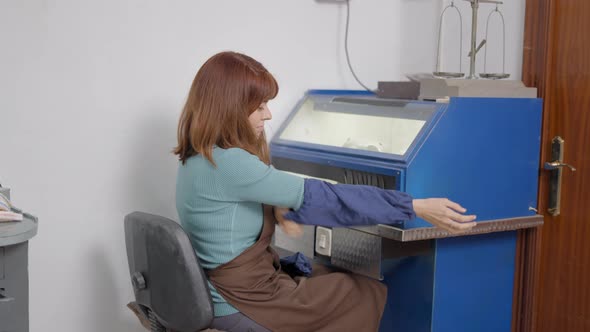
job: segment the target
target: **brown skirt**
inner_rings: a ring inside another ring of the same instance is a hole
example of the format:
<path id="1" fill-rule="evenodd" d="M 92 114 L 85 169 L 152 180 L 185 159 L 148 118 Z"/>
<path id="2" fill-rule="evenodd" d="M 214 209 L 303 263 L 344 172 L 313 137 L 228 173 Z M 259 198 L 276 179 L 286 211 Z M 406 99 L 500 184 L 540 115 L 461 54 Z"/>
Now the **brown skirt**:
<path id="1" fill-rule="evenodd" d="M 270 207 L 264 207 L 264 226 L 259 240 L 235 259 L 208 272 L 209 280 L 226 300 L 244 314 L 264 327 L 277 332 L 289 332 L 316 331 L 320 332 L 339 331 L 363 331 L 372 332 L 378 330 L 386 299 L 387 289 L 383 284 L 375 280 L 354 274 L 335 272 L 309 278 L 303 277 L 292 278 L 280 269 L 279 258 L 275 251 L 270 247 L 271 240 L 275 225 L 275 220 Z"/>

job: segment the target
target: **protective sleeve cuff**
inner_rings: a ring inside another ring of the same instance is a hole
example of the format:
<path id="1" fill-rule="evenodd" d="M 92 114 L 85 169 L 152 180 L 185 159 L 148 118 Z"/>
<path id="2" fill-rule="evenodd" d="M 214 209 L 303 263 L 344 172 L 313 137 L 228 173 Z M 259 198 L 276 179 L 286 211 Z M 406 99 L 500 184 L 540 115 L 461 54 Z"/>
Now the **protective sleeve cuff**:
<path id="1" fill-rule="evenodd" d="M 340 184 L 332 184 L 314 179 L 305 179 L 303 202 L 299 209 L 288 212 L 284 217 L 301 224 L 336 227 L 363 226 L 381 224 L 394 224 L 416 218 L 412 203 L 413 199 L 409 194 L 393 190 L 385 190 L 373 186 Z"/>

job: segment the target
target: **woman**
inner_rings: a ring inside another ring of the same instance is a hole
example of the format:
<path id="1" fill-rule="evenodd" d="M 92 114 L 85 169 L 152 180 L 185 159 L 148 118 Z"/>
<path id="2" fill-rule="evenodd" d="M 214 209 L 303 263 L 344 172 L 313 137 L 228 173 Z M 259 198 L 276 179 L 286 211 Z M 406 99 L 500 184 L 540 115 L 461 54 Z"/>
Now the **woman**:
<path id="1" fill-rule="evenodd" d="M 340 226 L 388 223 L 420 217 L 453 233 L 473 228 L 475 216 L 462 215 L 466 210 L 447 199 L 413 199 L 405 193 L 365 186 L 333 185 L 317 180 L 308 180 L 274 169 L 271 165 L 263 124 L 272 117 L 267 103 L 278 94 L 278 85 L 274 78 L 260 63 L 248 56 L 233 52 L 222 52 L 211 57 L 199 70 L 192 85 L 178 125 L 178 145 L 174 151 L 181 162 L 178 170 L 176 201 L 180 219 L 209 278 L 215 317 L 212 328 L 230 331 L 373 331 L 378 329 L 386 298 L 385 286 L 372 279 L 345 273 L 331 273 L 317 277 L 293 279 L 279 269 L 277 256 L 269 246 L 275 223 L 270 207 L 277 207 L 274 214 L 280 226 L 289 234 L 298 234 L 302 223 L 315 224 L 314 220 Z M 357 197 L 362 195 L 366 200 L 347 199 L 351 194 Z M 371 201 L 371 210 L 365 207 Z"/>

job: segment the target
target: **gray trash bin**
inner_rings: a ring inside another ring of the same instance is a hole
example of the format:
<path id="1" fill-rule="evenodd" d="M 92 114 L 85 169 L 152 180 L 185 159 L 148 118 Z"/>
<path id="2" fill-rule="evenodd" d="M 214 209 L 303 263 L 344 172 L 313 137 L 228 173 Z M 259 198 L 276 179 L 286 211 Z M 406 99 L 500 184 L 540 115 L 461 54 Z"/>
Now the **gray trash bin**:
<path id="1" fill-rule="evenodd" d="M 0 332 L 25 332 L 29 331 L 28 282 L 28 240 L 36 235 L 38 223 L 36 218 L 26 214 L 23 221 L 15 222 L 0 222 Z M 2 193 L 9 198 L 9 191 L 5 188 L 0 188 Z"/>

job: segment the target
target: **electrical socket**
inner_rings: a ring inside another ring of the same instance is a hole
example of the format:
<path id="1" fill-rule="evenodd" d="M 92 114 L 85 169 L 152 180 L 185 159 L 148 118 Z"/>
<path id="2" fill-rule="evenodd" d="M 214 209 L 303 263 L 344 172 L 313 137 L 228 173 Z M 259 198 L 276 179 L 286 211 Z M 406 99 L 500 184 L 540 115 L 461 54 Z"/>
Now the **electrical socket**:
<path id="1" fill-rule="evenodd" d="M 316 226 L 315 246 L 315 250 L 318 254 L 326 256 L 331 256 L 332 236 L 332 229 L 320 226 Z"/>

